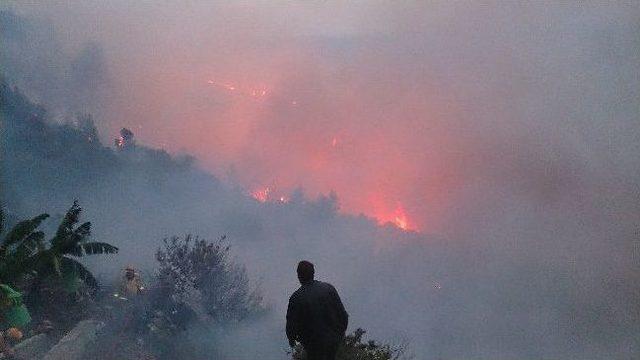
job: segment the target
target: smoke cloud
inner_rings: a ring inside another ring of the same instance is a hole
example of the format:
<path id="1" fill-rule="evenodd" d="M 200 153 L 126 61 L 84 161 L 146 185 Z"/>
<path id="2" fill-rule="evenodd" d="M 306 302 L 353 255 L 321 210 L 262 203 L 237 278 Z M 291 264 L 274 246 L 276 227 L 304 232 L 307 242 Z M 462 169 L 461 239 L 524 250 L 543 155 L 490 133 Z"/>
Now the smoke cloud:
<path id="1" fill-rule="evenodd" d="M 25 199 L 16 206 L 27 216 L 42 211 L 42 203 L 62 212 L 72 198 L 79 198 L 95 228 L 95 235 L 123 248 L 115 264 L 93 264 L 107 275 L 128 262 L 153 268 L 153 252 L 162 237 L 191 231 L 212 239 L 227 233 L 237 256 L 259 280 L 275 314 L 265 324 L 236 331 L 256 343 L 246 358 L 265 353 L 284 357 L 278 335 L 288 295 L 295 287 L 294 264 L 303 257 L 316 263 L 319 277 L 333 283 L 340 291 L 355 326 L 365 327 L 374 338 L 409 341 L 418 358 L 546 358 L 591 359 L 630 358 L 640 353 L 639 219 L 640 129 L 637 119 L 640 102 L 640 9 L 636 3 L 593 4 L 457 3 L 318 2 L 227 4 L 204 2 L 133 3 L 89 1 L 78 3 L 9 4 L 18 20 L 3 14 L 3 74 L 60 117 L 77 111 L 92 112 L 104 144 L 111 144 L 122 126 L 133 130 L 139 142 L 177 156 L 193 154 L 197 165 L 177 169 L 151 168 L 134 161 L 135 167 L 105 170 L 99 180 L 50 195 L 38 178 L 24 182 L 18 170 L 5 177 Z M 256 202 L 249 193 L 269 188 L 269 202 Z M 390 221 L 416 231 L 405 231 L 384 223 Z"/>

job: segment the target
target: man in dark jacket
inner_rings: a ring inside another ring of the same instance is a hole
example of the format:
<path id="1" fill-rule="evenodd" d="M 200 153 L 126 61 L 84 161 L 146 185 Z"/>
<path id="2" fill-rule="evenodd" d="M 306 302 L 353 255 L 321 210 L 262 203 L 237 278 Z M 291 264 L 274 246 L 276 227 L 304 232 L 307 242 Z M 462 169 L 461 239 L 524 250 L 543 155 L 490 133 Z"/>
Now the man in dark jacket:
<path id="1" fill-rule="evenodd" d="M 298 264 L 297 273 L 301 286 L 290 296 L 286 317 L 287 321 L 286 332 L 291 348 L 295 346 L 296 341 L 302 342 L 309 360 L 334 360 L 340 342 L 343 338 L 348 324 L 348 315 L 335 288 L 330 284 L 314 280 L 314 265 L 307 261 L 302 261 Z"/>

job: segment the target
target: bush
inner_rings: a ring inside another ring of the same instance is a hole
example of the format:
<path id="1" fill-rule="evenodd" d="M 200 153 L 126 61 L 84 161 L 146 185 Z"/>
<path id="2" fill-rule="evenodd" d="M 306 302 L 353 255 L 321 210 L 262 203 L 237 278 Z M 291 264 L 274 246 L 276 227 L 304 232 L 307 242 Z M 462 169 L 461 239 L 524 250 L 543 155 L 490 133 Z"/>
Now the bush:
<path id="1" fill-rule="evenodd" d="M 377 343 L 373 340 L 363 343 L 362 339 L 366 331 L 358 327 L 353 333 L 346 336 L 339 348 L 336 358 L 338 360 L 396 360 L 404 358 L 404 347 L 393 347 L 390 345 Z M 294 360 L 307 360 L 307 357 L 301 344 L 298 344 L 295 348 L 292 355 Z"/>
<path id="2" fill-rule="evenodd" d="M 245 268 L 233 262 L 229 257 L 229 246 L 225 244 L 225 236 L 214 243 L 187 234 L 184 238 L 174 237 L 164 240 L 164 244 L 156 253 L 159 269 L 157 275 L 157 283 L 152 294 L 152 306 L 155 316 L 164 318 L 156 321 L 167 323 L 177 330 L 186 328 L 187 323 L 194 320 L 198 321 L 223 323 L 238 321 L 259 313 L 263 310 L 261 303 L 262 299 L 258 291 L 251 287 Z"/>
<path id="3" fill-rule="evenodd" d="M 219 326 L 229 322 L 236 322 L 263 312 L 261 295 L 251 286 L 245 269 L 232 261 L 224 237 L 213 243 L 187 234 L 187 236 L 167 238 L 156 252 L 158 269 L 146 293 L 130 297 L 125 301 L 111 297 L 104 299 L 110 309 L 101 343 L 97 345 L 89 359 L 118 359 L 137 358 L 172 359 L 201 359 L 200 350 L 189 345 L 194 331 L 207 331 L 210 326 Z M 210 353 L 203 358 L 212 358 Z"/>

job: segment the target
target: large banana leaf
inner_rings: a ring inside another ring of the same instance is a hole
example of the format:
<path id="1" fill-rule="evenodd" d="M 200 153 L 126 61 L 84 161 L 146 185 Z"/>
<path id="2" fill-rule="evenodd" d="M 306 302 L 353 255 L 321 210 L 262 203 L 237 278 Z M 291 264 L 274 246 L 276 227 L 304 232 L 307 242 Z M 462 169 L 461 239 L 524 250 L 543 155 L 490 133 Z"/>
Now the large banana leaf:
<path id="1" fill-rule="evenodd" d="M 61 275 L 59 256 L 51 249 L 42 249 L 23 259 L 17 264 L 16 268 L 20 270 L 24 273 L 30 272 L 37 275 L 39 277 L 44 278 L 50 275 Z"/>
<path id="2" fill-rule="evenodd" d="M 72 248 L 68 252 L 68 254 L 79 257 L 86 255 L 105 254 L 113 254 L 117 253 L 119 249 L 116 247 L 107 243 L 101 242 L 90 242 L 86 243 L 81 243 Z"/>
<path id="3" fill-rule="evenodd" d="M 68 234 L 62 239 L 58 239 L 52 247 L 58 252 L 64 254 L 73 253 L 78 246 L 86 242 L 91 232 L 91 222 L 86 222 Z M 52 244 L 54 243 L 52 240 Z"/>
<path id="4" fill-rule="evenodd" d="M 51 240 L 51 246 L 57 248 L 64 248 L 66 244 L 70 241 L 70 237 L 74 234 L 73 226 L 78 223 L 80 214 L 82 210 L 75 200 L 72 207 L 68 210 L 58 228 L 55 236 Z"/>
<path id="5" fill-rule="evenodd" d="M 91 223 L 89 222 L 85 222 L 73 231 L 73 235 L 80 239 L 83 239 L 87 237 L 91 234 Z"/>
<path id="6" fill-rule="evenodd" d="M 12 255 L 16 259 L 20 260 L 32 255 L 38 251 L 45 248 L 44 239 L 45 234 L 41 231 L 37 231 L 30 234 L 17 246 Z"/>
<path id="7" fill-rule="evenodd" d="M 18 243 L 24 239 L 35 230 L 36 230 L 41 223 L 50 216 L 47 214 L 42 214 L 37 216 L 30 220 L 26 220 L 19 223 L 6 235 L 2 243 L 2 247 L 1 248 L 4 255 L 9 247 Z"/>
<path id="8" fill-rule="evenodd" d="M 85 282 L 85 284 L 95 289 L 98 285 L 97 281 L 91 272 L 87 269 L 79 262 L 73 259 L 66 257 L 62 257 L 60 260 L 60 270 L 62 274 L 72 274 L 80 279 Z"/>
<path id="9" fill-rule="evenodd" d="M 11 282 L 30 270 L 34 263 L 33 258 L 34 256 L 44 244 L 44 233 L 40 231 L 33 232 L 5 257 L 0 264 L 0 275 L 2 279 L 7 282 Z"/>

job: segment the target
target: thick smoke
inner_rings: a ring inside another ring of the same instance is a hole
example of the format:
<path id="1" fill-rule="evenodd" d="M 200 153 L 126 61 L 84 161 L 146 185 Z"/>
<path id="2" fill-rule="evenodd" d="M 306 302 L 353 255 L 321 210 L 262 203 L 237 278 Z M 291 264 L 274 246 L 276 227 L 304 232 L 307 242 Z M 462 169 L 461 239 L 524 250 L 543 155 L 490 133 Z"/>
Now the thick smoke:
<path id="1" fill-rule="evenodd" d="M 295 288 L 294 263 L 304 257 L 315 262 L 320 276 L 339 287 L 355 326 L 366 327 L 375 338 L 408 339 L 418 358 L 545 358 L 590 359 L 628 358 L 639 355 L 639 185 L 640 25 L 638 4 L 437 4 L 393 5 L 367 2 L 351 5 L 327 2 L 278 5 L 143 4 L 86 2 L 77 4 L 15 5 L 13 10 L 32 24 L 49 22 L 59 36 L 41 46 L 29 46 L 4 28 L 20 29 L 40 39 L 53 32 L 16 26 L 7 15 L 2 19 L 3 34 L 14 37 L 3 57 L 36 59 L 28 71 L 5 74 L 44 104 L 77 110 L 77 103 L 90 106 L 105 144 L 124 126 L 133 129 L 139 142 L 193 155 L 215 178 L 183 162 L 177 169 L 163 152 L 115 154 L 133 161 L 124 167 L 108 165 L 88 183 L 77 180 L 71 187 L 63 174 L 51 175 L 62 190 L 38 177 L 25 181 L 16 160 L 2 168 L 21 215 L 64 209 L 74 197 L 79 199 L 95 224 L 95 235 L 123 248 L 115 264 L 93 264 L 108 276 L 128 262 L 153 268 L 153 251 L 162 237 L 191 231 L 214 239 L 224 232 L 232 240 L 237 256 L 260 281 L 274 313 L 269 322 L 237 330 L 237 335 L 256 346 L 243 346 L 247 359 L 266 352 L 284 358 L 281 320 L 289 292 Z M 361 212 L 387 220 L 401 202 L 419 233 L 406 232 L 354 214 Z M 287 204 L 255 202 L 244 191 L 268 185 L 292 200 Z M 239 341 L 211 335 L 211 341 L 230 346 Z M 263 99 L 242 94 L 263 88 L 269 91 Z M 90 93 L 103 81 L 110 84 L 107 93 Z M 22 63 L 3 60 L 5 73 Z M 335 189 L 337 196 L 310 200 Z M 53 96 L 42 81 L 57 85 Z M 292 195 L 299 186 L 307 196 Z M 215 84 L 232 84 L 236 91 Z"/>
<path id="2" fill-rule="evenodd" d="M 101 46 L 89 39 L 77 45 L 67 44 L 58 37 L 53 23 L 48 19 L 21 16 L 12 11 L 1 11 L 0 16 L 0 34 L 3 50 L 0 54 L 0 62 L 5 77 L 13 83 L 28 91 L 29 95 L 36 101 L 47 104 L 50 110 L 59 117 L 76 112 L 88 112 L 99 113 L 109 90 L 109 79 Z"/>

